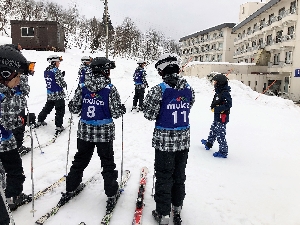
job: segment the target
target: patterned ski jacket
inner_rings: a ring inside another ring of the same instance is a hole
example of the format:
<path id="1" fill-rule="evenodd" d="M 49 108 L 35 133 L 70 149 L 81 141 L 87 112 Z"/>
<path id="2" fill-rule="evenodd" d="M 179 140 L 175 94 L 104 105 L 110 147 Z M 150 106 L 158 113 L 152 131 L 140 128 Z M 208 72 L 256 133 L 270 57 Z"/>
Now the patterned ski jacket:
<path id="1" fill-rule="evenodd" d="M 62 90 L 61 91 L 53 92 L 47 92 L 47 100 L 55 100 L 64 99 L 66 96 L 64 91 L 63 88 L 67 88 L 67 85 L 64 79 L 64 74 L 62 74 L 61 70 L 54 66 L 55 65 L 51 65 L 46 68 L 45 72 L 50 71 L 54 73 L 55 81 L 54 81 L 58 86 L 62 88 Z M 47 86 L 47 82 L 46 80 L 46 84 Z"/>
<path id="2" fill-rule="evenodd" d="M 184 150 L 190 147 L 190 128 L 189 126 L 184 129 L 178 129 L 180 130 L 172 129 L 157 129 L 155 126 L 152 140 L 152 147 L 161 151 L 167 151 L 171 152 Z M 154 120 L 158 121 L 161 109 L 161 105 L 163 100 L 163 90 L 161 85 L 156 85 L 150 89 L 148 93 L 145 98 L 143 106 L 144 117 L 149 120 Z M 182 90 L 186 88 L 188 84 L 186 80 L 181 76 L 175 73 L 170 75 L 166 75 L 163 79 L 164 82 L 176 90 Z M 195 101 L 195 94 L 193 89 L 189 86 L 191 93 L 191 98 L 189 104 L 189 109 L 191 109 Z"/>
<path id="3" fill-rule="evenodd" d="M 78 86 L 75 92 L 73 99 L 69 103 L 68 107 L 70 112 L 76 114 L 81 114 L 81 118 L 78 124 L 77 138 L 81 139 L 85 141 L 94 142 L 107 142 L 111 141 L 115 139 L 115 125 L 112 118 L 116 119 L 122 116 L 121 103 L 120 96 L 115 86 L 111 84 L 111 80 L 102 76 L 94 75 L 91 70 L 87 70 L 86 72 L 84 84 Z M 112 121 L 105 124 L 91 124 L 84 122 L 84 115 L 82 115 L 83 103 L 83 93 L 86 89 L 96 95 L 96 92 L 98 92 L 105 88 L 109 88 L 109 94 L 108 99 L 109 113 Z"/>
<path id="4" fill-rule="evenodd" d="M 78 72 L 79 80 L 79 84 L 84 83 L 84 79 L 86 78 L 84 78 L 87 71 L 90 68 L 89 65 L 87 65 L 83 63 L 84 64 L 81 64 L 79 69 Z"/>
<path id="5" fill-rule="evenodd" d="M 14 137 L 12 133 L 12 130 L 22 125 L 22 119 L 18 116 L 20 112 L 24 109 L 26 102 L 23 96 L 15 94 L 15 90 L 12 89 L 0 83 L 0 132 L 1 130 L 0 137 L 1 142 L 0 147 L 0 152 L 10 151 L 17 148 L 16 142 Z"/>
<path id="6" fill-rule="evenodd" d="M 136 69 L 134 74 L 133 75 L 133 80 L 135 83 L 135 89 L 144 89 L 148 87 L 148 84 L 146 78 L 147 75 L 145 69 L 140 66 L 139 65 Z M 138 80 L 137 82 L 137 77 L 139 77 Z"/>

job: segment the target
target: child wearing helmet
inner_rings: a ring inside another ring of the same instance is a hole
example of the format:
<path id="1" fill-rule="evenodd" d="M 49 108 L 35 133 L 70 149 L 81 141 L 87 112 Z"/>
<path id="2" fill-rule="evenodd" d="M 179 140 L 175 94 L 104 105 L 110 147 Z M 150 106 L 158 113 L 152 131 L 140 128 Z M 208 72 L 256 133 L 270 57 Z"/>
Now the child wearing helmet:
<path id="1" fill-rule="evenodd" d="M 207 140 L 203 139 L 201 141 L 204 145 L 206 150 L 210 150 L 214 143 L 216 139 L 219 144 L 219 151 L 212 154 L 214 157 L 223 158 L 227 158 L 228 152 L 228 147 L 225 135 L 226 135 L 226 125 L 229 121 L 230 108 L 232 107 L 232 99 L 230 93 L 231 89 L 228 85 L 228 78 L 223 74 L 217 74 L 211 79 L 214 83 L 215 93 L 211 105 L 211 111 L 214 112 L 214 120 L 211 126 L 209 134 Z"/>
<path id="2" fill-rule="evenodd" d="M 162 78 L 163 82 L 151 88 L 145 98 L 143 108 L 144 117 L 151 121 L 156 120 L 152 141 L 152 145 L 155 149 L 155 175 L 156 179 L 155 188 L 155 195 L 156 209 L 151 213 L 159 224 L 169 224 L 169 218 L 171 211 L 171 206 L 173 211 L 173 223 L 177 225 L 182 223 L 180 215 L 185 195 L 185 172 L 190 144 L 190 131 L 189 116 L 190 110 L 195 101 L 195 94 L 192 88 L 183 77 L 179 75 L 180 67 L 179 56 L 172 54 L 163 54 L 155 65 L 155 67 Z"/>
<path id="3" fill-rule="evenodd" d="M 81 64 L 78 72 L 79 80 L 79 85 L 84 83 L 84 80 L 86 72 L 89 68 L 90 62 L 91 64 L 92 58 L 89 56 L 83 56 L 81 59 L 82 64 Z"/>
<path id="4" fill-rule="evenodd" d="M 6 183 L 5 196 L 11 210 L 15 210 L 18 206 L 22 205 L 26 201 L 30 201 L 32 200 L 31 196 L 22 193 L 25 179 L 21 158 L 18 151 L 16 141 L 14 136 L 12 130 L 22 125 L 22 120 L 19 116 L 20 112 L 25 108 L 26 102 L 22 96 L 14 93 L 13 88 L 20 84 L 20 75 L 27 72 L 29 63 L 21 53 L 21 52 L 9 46 L 0 46 L 0 106 L 1 110 L 0 119 L 0 161 L 1 161 L 6 174 Z M 0 219 L 0 224 L 8 224 L 2 213 L 4 211 L 2 203 L 0 209 L 1 214 Z"/>
<path id="5" fill-rule="evenodd" d="M 86 71 L 84 83 L 78 85 L 73 98 L 68 105 L 70 113 L 80 114 L 80 119 L 78 124 L 77 139 L 77 150 L 66 180 L 66 191 L 62 196 L 60 203 L 63 204 L 69 199 L 73 197 L 82 180 L 83 172 L 88 165 L 93 154 L 95 146 L 101 162 L 105 193 L 108 197 L 106 211 L 112 210 L 119 195 L 119 189 L 117 180 L 118 174 L 114 160 L 113 141 L 115 138 L 115 125 L 113 120 L 118 118 L 125 114 L 126 110 L 125 106 L 121 104 L 120 96 L 115 86 L 111 83 L 110 74 L 110 70 L 115 68 L 115 63 L 104 57 L 95 57 L 90 64 L 90 69 Z"/>
<path id="6" fill-rule="evenodd" d="M 137 103 L 139 102 L 138 112 L 143 110 L 143 104 L 145 89 L 146 87 L 147 89 L 148 85 L 146 78 L 146 72 L 144 68 L 146 64 L 147 63 L 143 60 L 140 60 L 137 62 L 138 66 L 135 71 L 133 75 L 133 79 L 135 87 L 135 93 L 133 99 L 133 106 L 131 111 L 137 108 Z"/>
<path id="7" fill-rule="evenodd" d="M 60 63 L 64 59 L 56 55 L 52 55 L 47 58 L 47 60 L 50 64 L 44 72 L 44 76 L 46 84 L 47 94 L 47 100 L 45 105 L 41 111 L 38 116 L 38 122 L 36 123 L 36 127 L 47 125 L 48 124 L 44 121 L 48 115 L 52 110 L 55 106 L 56 113 L 55 114 L 55 123 L 56 127 L 55 134 L 56 136 L 64 130 L 63 123 L 63 119 L 65 112 L 65 98 L 66 96 L 63 88 L 67 89 L 67 85 L 64 79 L 65 74 L 63 70 L 63 72 L 59 69 Z"/>

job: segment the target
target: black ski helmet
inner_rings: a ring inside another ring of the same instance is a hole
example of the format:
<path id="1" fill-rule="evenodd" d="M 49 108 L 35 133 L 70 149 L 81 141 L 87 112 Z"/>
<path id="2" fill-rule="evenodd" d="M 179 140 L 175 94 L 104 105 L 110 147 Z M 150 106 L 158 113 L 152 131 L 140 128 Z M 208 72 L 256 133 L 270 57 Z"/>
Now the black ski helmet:
<path id="1" fill-rule="evenodd" d="M 110 69 L 114 69 L 116 66 L 114 61 L 111 61 L 105 57 L 95 57 L 92 61 L 90 65 L 91 70 L 92 68 L 93 73 L 105 72 L 105 70 Z"/>
<path id="2" fill-rule="evenodd" d="M 180 69 L 180 58 L 178 55 L 170 53 L 166 53 L 162 55 L 161 55 L 158 60 L 156 64 L 155 63 L 155 68 L 158 70 L 159 74 L 163 76 L 164 75 L 170 73 L 179 73 Z"/>
<path id="3" fill-rule="evenodd" d="M 221 74 L 216 74 L 212 79 L 212 80 L 217 81 L 217 86 L 222 86 L 228 84 L 228 79 L 224 74 L 220 73 Z"/>
<path id="4" fill-rule="evenodd" d="M 12 79 L 20 73 L 28 74 L 28 69 L 30 62 L 29 63 L 25 57 L 24 57 L 20 51 L 7 45 L 1 45 L 0 48 L 0 77 L 4 80 L 10 80 Z"/>

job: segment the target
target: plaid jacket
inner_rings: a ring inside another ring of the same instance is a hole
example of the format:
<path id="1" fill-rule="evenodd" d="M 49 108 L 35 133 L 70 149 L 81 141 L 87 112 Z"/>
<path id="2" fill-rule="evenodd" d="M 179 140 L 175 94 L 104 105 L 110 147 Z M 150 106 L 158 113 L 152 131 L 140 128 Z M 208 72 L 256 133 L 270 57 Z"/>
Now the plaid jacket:
<path id="1" fill-rule="evenodd" d="M 94 125 L 86 124 L 80 121 L 79 120 L 78 126 L 77 137 L 85 141 L 94 142 L 107 142 L 111 141 L 115 139 L 115 126 L 114 122 L 108 124 L 102 125 L 97 125 L 99 126 Z M 105 87 L 111 83 L 110 79 L 100 76 L 97 77 L 92 74 L 91 70 L 87 70 L 84 84 L 90 91 L 95 92 Z M 122 116 L 122 112 L 120 108 L 121 102 L 120 96 L 115 86 L 112 86 L 109 96 L 109 107 L 112 117 L 116 119 Z M 69 104 L 69 111 L 74 114 L 81 113 L 82 105 L 82 86 L 78 86 L 76 90 L 73 98 Z"/>
<path id="2" fill-rule="evenodd" d="M 62 74 L 61 70 L 58 69 L 55 74 L 55 80 L 58 85 L 62 88 L 67 88 L 67 85 L 64 79 L 64 75 Z M 60 91 L 62 92 L 47 93 L 47 100 L 55 100 L 64 99 L 66 96 L 64 90 Z M 55 68 L 55 66 L 51 65 L 46 68 L 46 71 Z"/>
<path id="3" fill-rule="evenodd" d="M 182 130 L 170 130 L 158 129 L 154 128 L 153 136 L 152 141 L 152 147 L 159 150 L 172 152 L 176 151 L 180 151 L 186 149 L 190 147 L 190 128 Z M 144 117 L 149 120 L 156 120 L 158 115 L 159 115 L 163 92 L 160 86 L 156 85 L 150 89 L 144 100 L 143 109 Z M 177 74 L 172 74 L 172 76 L 179 78 L 176 85 L 175 89 L 184 89 L 187 83 L 186 80 Z M 190 108 L 192 107 L 195 101 L 195 94 L 193 89 L 191 87 L 192 95 L 192 99 L 190 103 Z"/>
<path id="4" fill-rule="evenodd" d="M 2 84 L 0 84 L 0 92 L 2 96 L 2 100 L 0 103 L 0 123 L 6 130 L 10 130 L 10 131 L 22 125 L 22 121 L 21 120 L 19 116 L 18 118 L 19 113 L 24 109 L 26 102 L 23 96 L 21 95 L 15 95 L 14 90 L 9 88 Z M 1 141 L 0 148 L 0 152 L 8 151 L 17 148 L 16 142 L 14 137 L 13 134 L 11 139 L 5 141 Z"/>

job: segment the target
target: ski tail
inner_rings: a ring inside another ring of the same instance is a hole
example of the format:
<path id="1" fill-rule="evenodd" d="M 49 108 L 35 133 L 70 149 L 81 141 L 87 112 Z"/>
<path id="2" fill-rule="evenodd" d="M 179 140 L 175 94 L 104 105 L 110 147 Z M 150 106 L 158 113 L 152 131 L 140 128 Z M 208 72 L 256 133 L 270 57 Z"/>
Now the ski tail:
<path id="1" fill-rule="evenodd" d="M 141 170 L 141 175 L 140 179 L 138 192 L 138 196 L 136 200 L 136 208 L 134 214 L 132 225 L 141 225 L 142 223 L 142 216 L 144 205 L 144 197 L 145 189 L 147 181 L 148 168 L 146 167 L 142 167 Z"/>
<path id="2" fill-rule="evenodd" d="M 44 224 L 49 218 L 57 214 L 57 213 L 63 205 L 67 204 L 68 202 L 82 192 L 85 187 L 91 182 L 96 180 L 96 174 L 89 179 L 89 180 L 84 183 L 81 183 L 81 184 L 77 190 L 76 188 L 75 194 L 65 202 L 62 205 L 59 201 L 57 205 L 50 210 L 44 215 L 38 219 L 35 223 L 35 224 L 40 225 Z"/>

